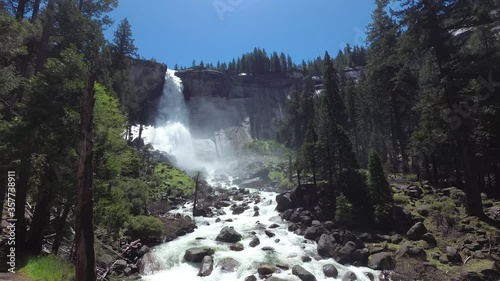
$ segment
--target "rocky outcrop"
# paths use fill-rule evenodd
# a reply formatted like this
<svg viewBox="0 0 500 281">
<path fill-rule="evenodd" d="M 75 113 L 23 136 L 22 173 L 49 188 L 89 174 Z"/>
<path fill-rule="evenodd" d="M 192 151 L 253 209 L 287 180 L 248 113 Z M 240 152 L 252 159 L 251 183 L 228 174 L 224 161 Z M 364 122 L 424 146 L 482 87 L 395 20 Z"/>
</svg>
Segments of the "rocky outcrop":
<svg viewBox="0 0 500 281">
<path fill-rule="evenodd" d="M 163 64 L 148 60 L 145 60 L 129 58 L 127 61 L 131 91 L 134 95 L 134 99 L 139 104 L 148 106 L 147 110 L 143 111 L 147 115 L 142 117 L 146 125 L 154 125 L 155 119 L 162 94 L 165 81 L 165 75 L 167 70 L 167 66 Z"/>
</svg>

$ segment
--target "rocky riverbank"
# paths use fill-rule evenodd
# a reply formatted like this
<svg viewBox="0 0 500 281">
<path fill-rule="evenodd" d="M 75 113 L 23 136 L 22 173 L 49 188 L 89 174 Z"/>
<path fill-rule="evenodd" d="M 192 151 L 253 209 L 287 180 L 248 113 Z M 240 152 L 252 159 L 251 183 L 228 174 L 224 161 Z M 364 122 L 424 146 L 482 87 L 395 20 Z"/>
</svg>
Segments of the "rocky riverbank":
<svg viewBox="0 0 500 281">
<path fill-rule="evenodd" d="M 281 213 L 281 217 L 289 223 L 289 230 L 309 240 L 317 242 L 317 253 L 323 257 L 332 257 L 340 263 L 364 266 L 383 271 L 382 276 L 390 276 L 391 280 L 464 280 L 500 280 L 500 231 L 496 227 L 480 221 L 474 217 L 468 217 L 464 210 L 464 193 L 455 187 L 437 189 L 425 183 L 400 183 L 392 185 L 396 204 L 392 211 L 393 227 L 382 232 L 346 230 L 341 228 L 332 221 L 324 220 L 325 214 L 317 204 L 317 191 L 302 187 L 289 192 L 282 193 L 277 196 L 277 208 Z M 485 199 L 486 212 L 492 217 L 498 216 L 500 208 L 497 200 Z"/>
</svg>

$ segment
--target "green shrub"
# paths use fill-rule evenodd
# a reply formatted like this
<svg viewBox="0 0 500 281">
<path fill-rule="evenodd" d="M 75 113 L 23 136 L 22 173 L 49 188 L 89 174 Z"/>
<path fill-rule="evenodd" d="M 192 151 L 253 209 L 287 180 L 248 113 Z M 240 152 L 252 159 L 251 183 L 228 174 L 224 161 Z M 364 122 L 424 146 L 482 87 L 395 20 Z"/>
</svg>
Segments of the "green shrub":
<svg viewBox="0 0 500 281">
<path fill-rule="evenodd" d="M 19 271 L 30 279 L 34 280 L 53 281 L 67 281 L 74 280 L 75 278 L 74 268 L 73 265 L 54 255 L 48 255 L 50 256 L 38 257 L 29 259 L 28 263 Z"/>
<path fill-rule="evenodd" d="M 406 204 L 410 201 L 410 197 L 406 195 L 403 193 L 394 193 L 393 195 L 393 199 L 396 204 Z"/>
<path fill-rule="evenodd" d="M 110 234 L 116 238 L 120 232 L 126 225 L 130 218 L 130 214 L 129 209 L 126 205 L 118 203 L 111 204 L 105 208 L 105 212 L 102 218 L 102 224 L 108 232 Z"/>
<path fill-rule="evenodd" d="M 344 194 L 341 194 L 337 197 L 336 202 L 336 209 L 335 218 L 336 222 L 345 227 L 351 225 L 353 222 L 353 218 L 352 211 L 353 207 L 352 205 L 345 196 Z"/>
<path fill-rule="evenodd" d="M 165 226 L 163 222 L 159 218 L 148 216 L 137 216 L 133 217 L 129 220 L 127 234 L 134 239 L 143 237 L 156 236 L 161 236 L 164 232 Z"/>
<path fill-rule="evenodd" d="M 439 213 L 449 215 L 455 215 L 457 212 L 456 204 L 450 199 L 445 197 L 442 197 L 437 200 L 433 201 L 430 206 L 432 210 L 433 210 Z"/>
<path fill-rule="evenodd" d="M 450 191 L 450 197 L 457 205 L 461 206 L 465 205 L 466 201 L 466 197 L 465 192 L 459 189 L 455 188 Z"/>
</svg>

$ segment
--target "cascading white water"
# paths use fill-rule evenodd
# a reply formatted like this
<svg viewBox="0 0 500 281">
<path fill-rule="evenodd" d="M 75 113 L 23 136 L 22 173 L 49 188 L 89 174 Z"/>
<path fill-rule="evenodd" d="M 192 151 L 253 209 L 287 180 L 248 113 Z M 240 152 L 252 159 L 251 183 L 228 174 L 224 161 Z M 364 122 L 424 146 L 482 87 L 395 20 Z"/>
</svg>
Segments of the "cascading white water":
<svg viewBox="0 0 500 281">
<path fill-rule="evenodd" d="M 377 276 L 377 272 L 366 268 L 358 268 L 351 266 L 346 267 L 338 263 L 333 259 L 328 259 L 304 263 L 301 258 L 305 255 L 312 257 L 317 256 L 316 243 L 309 241 L 287 230 L 287 224 L 279 220 L 279 213 L 275 211 L 276 205 L 276 193 L 270 192 L 260 192 L 261 202 L 257 204 L 249 204 L 250 208 L 240 215 L 231 215 L 230 206 L 222 209 L 228 214 L 220 216 L 221 222 L 216 222 L 216 218 L 210 218 L 196 217 L 195 221 L 199 227 L 192 233 L 160 246 L 155 249 L 155 256 L 163 266 L 158 272 L 148 272 L 143 278 L 148 281 L 178 280 L 189 281 L 232 281 L 243 280 L 250 275 L 256 275 L 257 268 L 261 263 L 290 265 L 288 266 L 300 265 L 313 274 L 318 281 L 339 280 L 348 271 L 354 272 L 359 281 L 369 281 L 364 272 L 370 272 Z M 193 247 L 209 247 L 215 249 L 214 260 L 214 270 L 209 277 L 198 277 L 199 264 L 186 263 L 183 259 L 186 250 Z M 243 251 L 236 252 L 229 249 L 229 243 L 222 243 L 214 241 L 223 226 L 231 226 L 243 236 L 241 243 L 245 246 Z M 233 258 L 241 264 L 235 272 L 228 273 L 221 271 L 219 263 L 223 258 Z M 327 264 L 333 264 L 339 270 L 339 279 L 326 278 L 321 267 Z M 290 269 L 272 275 L 283 280 L 300 281 L 299 277 L 293 276 Z M 263 231 L 273 223 L 278 223 L 280 227 L 270 230 L 277 235 L 270 238 Z M 255 232 L 260 241 L 260 245 L 253 247 L 248 246 L 252 236 L 251 232 Z M 192 203 L 186 205 L 181 209 L 174 212 L 190 215 L 192 210 Z M 253 207 L 258 206 L 260 215 L 255 218 Z M 271 247 L 275 250 L 271 252 L 262 250 L 263 247 Z M 232 222 L 225 221 L 232 218 Z"/>
<path fill-rule="evenodd" d="M 146 265 L 146 274 L 143 278 L 150 281 L 176 280 L 191 281 L 229 281 L 244 280 L 247 276 L 255 274 L 260 263 L 283 264 L 291 266 L 300 265 L 315 275 L 318 281 L 327 280 L 323 273 L 322 266 L 326 264 L 334 264 L 338 270 L 340 278 L 347 271 L 353 271 L 360 281 L 370 280 L 363 273 L 370 272 L 377 276 L 376 272 L 367 268 L 346 267 L 337 263 L 332 259 L 307 262 L 302 262 L 302 255 L 317 256 L 316 244 L 312 242 L 306 242 L 304 238 L 288 231 L 286 222 L 279 221 L 279 213 L 275 211 L 277 193 L 269 192 L 259 192 L 262 199 L 259 203 L 252 203 L 248 204 L 250 208 L 240 215 L 231 215 L 230 207 L 223 208 L 226 214 L 218 217 L 222 220 L 216 223 L 216 218 L 206 218 L 198 217 L 194 220 L 199 227 L 194 232 L 157 247 L 152 252 L 161 265 L 160 271 L 151 272 Z M 154 131 L 153 146 L 157 149 L 165 151 L 176 157 L 178 166 L 187 170 L 204 170 L 210 173 L 216 169 L 224 166 L 228 167 L 228 161 L 216 161 L 216 157 L 201 158 L 199 154 L 212 155 L 223 152 L 224 138 L 219 137 L 220 147 L 216 150 L 214 142 L 210 139 L 194 140 L 189 130 L 188 111 L 184 100 L 182 82 L 180 78 L 176 77 L 174 71 L 167 70 L 163 97 L 159 108 L 163 113 L 157 118 L 157 125 Z M 198 277 L 199 264 L 186 263 L 183 259 L 186 250 L 193 247 L 206 247 L 215 248 L 214 260 L 215 268 L 211 275 L 207 277 Z M 237 252 L 229 250 L 229 244 L 216 242 L 215 239 L 223 226 L 230 226 L 243 235 L 242 243 L 245 247 L 243 251 Z M 240 265 L 235 273 L 222 272 L 218 263 L 224 258 L 234 258 Z M 300 281 L 297 276 L 293 276 L 290 269 L 272 275 L 285 280 Z M 251 232 L 255 232 L 261 241 L 260 245 L 254 248 L 248 246 L 251 238 Z M 279 227 L 272 230 L 277 236 L 270 238 L 263 231 L 272 223 L 278 223 Z M 190 202 L 181 209 L 173 212 L 191 215 L 193 206 Z M 258 207 L 260 215 L 254 216 L 254 207 Z M 263 251 L 262 247 L 272 247 L 274 251 Z M 233 222 L 226 222 L 230 218 Z"/>
<path fill-rule="evenodd" d="M 168 69 L 166 74 L 163 94 L 159 108 L 160 113 L 157 119 L 154 135 L 153 145 L 156 149 L 164 151 L 176 157 L 176 164 L 181 168 L 188 170 L 198 170 L 203 169 L 206 165 L 203 160 L 198 157 L 197 152 L 197 147 L 193 144 L 195 143 L 189 130 L 189 123 L 188 110 L 184 100 L 182 80 L 175 75 L 175 71 Z"/>
</svg>

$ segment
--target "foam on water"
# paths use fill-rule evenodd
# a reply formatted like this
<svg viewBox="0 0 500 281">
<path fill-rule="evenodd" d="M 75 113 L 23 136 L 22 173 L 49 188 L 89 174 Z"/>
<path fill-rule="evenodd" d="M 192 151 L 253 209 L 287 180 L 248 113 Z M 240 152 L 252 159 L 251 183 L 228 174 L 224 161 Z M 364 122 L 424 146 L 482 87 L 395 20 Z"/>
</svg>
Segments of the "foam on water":
<svg viewBox="0 0 500 281">
<path fill-rule="evenodd" d="M 312 257 L 317 256 L 316 243 L 306 240 L 302 237 L 288 231 L 286 222 L 280 222 L 279 213 L 275 211 L 276 205 L 276 193 L 268 192 L 260 192 L 263 201 L 257 204 L 249 204 L 250 208 L 240 215 L 231 215 L 230 207 L 224 208 L 226 215 L 219 216 L 222 222 L 215 222 L 216 218 L 207 218 L 197 217 L 196 222 L 199 227 L 195 231 L 154 249 L 154 254 L 163 266 L 160 271 L 148 272 L 144 279 L 149 281 L 172 280 L 195 281 L 228 281 L 243 280 L 248 276 L 256 273 L 258 266 L 262 263 L 290 265 L 288 266 L 300 265 L 313 274 L 318 281 L 335 279 L 325 277 L 322 268 L 326 264 L 334 264 L 338 270 L 340 278 L 348 271 L 354 272 L 360 281 L 370 280 L 363 273 L 370 272 L 377 276 L 377 272 L 367 268 L 346 267 L 330 259 L 303 263 L 301 258 L 305 255 Z M 186 250 L 192 247 L 210 247 L 216 250 L 214 257 L 214 270 L 209 277 L 197 277 L 200 264 L 186 263 L 183 258 Z M 216 237 L 224 226 L 231 226 L 243 236 L 241 243 L 246 247 L 243 251 L 238 252 L 229 250 L 230 243 L 215 242 Z M 230 273 L 222 272 L 218 264 L 222 259 L 230 257 L 238 261 L 241 265 L 236 272 Z M 292 276 L 291 269 L 272 275 L 286 279 L 300 281 L 297 276 Z M 275 229 L 269 229 L 277 235 L 270 238 L 263 232 L 272 222 L 281 225 Z M 255 248 L 248 246 L 251 240 L 253 231 L 255 231 L 261 243 Z M 174 212 L 190 215 L 192 210 L 192 204 L 186 204 L 183 208 Z M 258 206 L 260 215 L 254 218 L 253 206 Z M 266 246 L 274 248 L 275 252 L 269 253 L 261 249 Z M 234 222 L 225 222 L 231 218 Z M 274 241 L 279 238 L 279 243 Z"/>
</svg>

